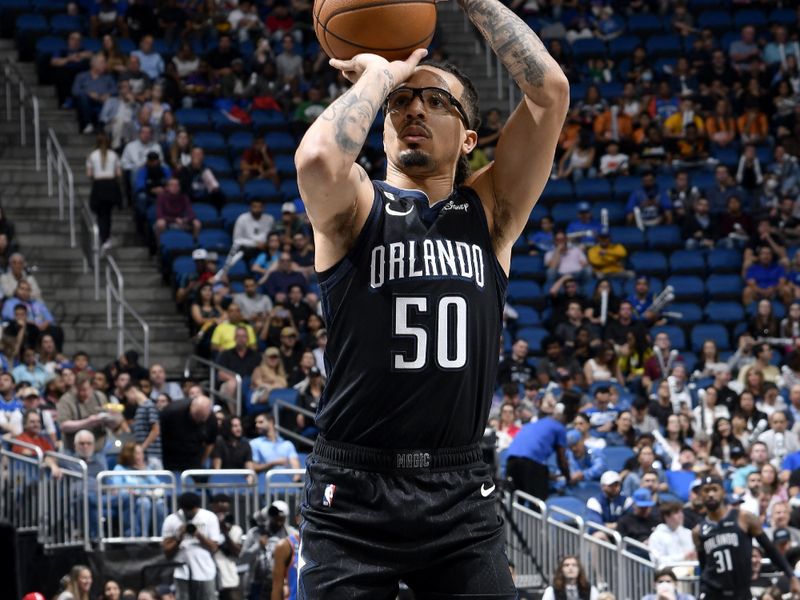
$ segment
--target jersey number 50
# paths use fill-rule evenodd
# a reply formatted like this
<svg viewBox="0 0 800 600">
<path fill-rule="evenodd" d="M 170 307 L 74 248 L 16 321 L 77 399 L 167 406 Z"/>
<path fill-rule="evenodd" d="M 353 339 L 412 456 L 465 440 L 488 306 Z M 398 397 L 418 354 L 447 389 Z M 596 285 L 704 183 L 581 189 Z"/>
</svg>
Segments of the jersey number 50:
<svg viewBox="0 0 800 600">
<path fill-rule="evenodd" d="M 435 332 L 433 354 L 439 368 L 448 370 L 464 368 L 467 361 L 467 300 L 460 296 L 442 296 L 434 308 Z M 410 324 L 414 315 L 425 315 L 429 312 L 428 298 L 423 296 L 397 296 L 394 300 L 393 336 L 413 338 L 415 342 L 415 350 L 411 352 L 392 351 L 392 365 L 395 370 L 422 370 L 428 365 L 429 331 L 423 327 Z M 455 333 L 451 335 L 451 325 Z"/>
</svg>

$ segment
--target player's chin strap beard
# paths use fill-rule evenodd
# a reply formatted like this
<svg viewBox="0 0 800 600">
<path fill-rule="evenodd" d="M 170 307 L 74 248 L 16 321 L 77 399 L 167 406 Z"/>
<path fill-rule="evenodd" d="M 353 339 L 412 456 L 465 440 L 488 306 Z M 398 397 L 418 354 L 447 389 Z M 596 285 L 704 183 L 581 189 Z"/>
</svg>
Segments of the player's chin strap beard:
<svg viewBox="0 0 800 600">
<path fill-rule="evenodd" d="M 416 149 L 410 149 L 401 152 L 399 158 L 400 166 L 405 168 L 420 167 L 431 167 L 433 164 L 433 160 L 428 154 Z"/>
</svg>

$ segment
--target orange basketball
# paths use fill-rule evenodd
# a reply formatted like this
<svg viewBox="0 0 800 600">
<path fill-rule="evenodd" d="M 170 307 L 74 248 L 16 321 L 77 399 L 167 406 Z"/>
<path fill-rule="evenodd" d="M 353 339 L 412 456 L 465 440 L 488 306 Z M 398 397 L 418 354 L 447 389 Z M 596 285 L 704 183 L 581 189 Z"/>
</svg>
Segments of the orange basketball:
<svg viewBox="0 0 800 600">
<path fill-rule="evenodd" d="M 416 48 L 426 48 L 433 38 L 436 22 L 436 8 L 434 0 L 315 0 L 313 10 L 315 32 L 323 49 L 329 57 L 346 60 L 360 53 L 375 53 L 389 60 L 406 59 Z"/>
</svg>

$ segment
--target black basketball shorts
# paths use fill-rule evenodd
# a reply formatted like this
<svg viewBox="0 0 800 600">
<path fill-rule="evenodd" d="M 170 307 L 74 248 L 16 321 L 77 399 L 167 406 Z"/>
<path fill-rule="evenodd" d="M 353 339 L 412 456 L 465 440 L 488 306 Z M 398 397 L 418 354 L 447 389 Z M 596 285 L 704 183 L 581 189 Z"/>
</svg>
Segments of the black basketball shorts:
<svg viewBox="0 0 800 600">
<path fill-rule="evenodd" d="M 462 599 L 493 599 L 512 600 L 517 597 L 504 548 L 502 522 L 495 507 L 496 493 L 489 467 L 483 461 L 480 446 L 435 450 L 384 451 L 319 440 L 308 460 L 302 511 L 298 600 L 395 600 L 401 579 L 412 589 L 417 600 Z"/>
</svg>

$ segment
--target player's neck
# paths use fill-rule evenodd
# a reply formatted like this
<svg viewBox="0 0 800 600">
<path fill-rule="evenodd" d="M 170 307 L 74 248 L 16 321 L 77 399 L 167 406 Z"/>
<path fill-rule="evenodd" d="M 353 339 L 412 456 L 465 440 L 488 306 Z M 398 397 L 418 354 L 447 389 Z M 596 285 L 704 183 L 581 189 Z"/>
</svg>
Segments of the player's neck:
<svg viewBox="0 0 800 600">
<path fill-rule="evenodd" d="M 448 197 L 452 192 L 454 188 L 454 173 L 414 174 L 410 174 L 403 171 L 398 167 L 390 162 L 387 166 L 387 170 L 386 183 L 394 187 L 403 189 L 418 190 L 426 194 L 431 206 Z"/>
<path fill-rule="evenodd" d="M 707 515 L 708 519 L 712 521 L 717 522 L 721 521 L 727 514 L 729 510 L 729 507 L 725 505 L 721 505 L 719 508 L 713 511 L 707 511 Z"/>
</svg>

